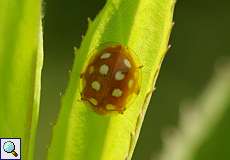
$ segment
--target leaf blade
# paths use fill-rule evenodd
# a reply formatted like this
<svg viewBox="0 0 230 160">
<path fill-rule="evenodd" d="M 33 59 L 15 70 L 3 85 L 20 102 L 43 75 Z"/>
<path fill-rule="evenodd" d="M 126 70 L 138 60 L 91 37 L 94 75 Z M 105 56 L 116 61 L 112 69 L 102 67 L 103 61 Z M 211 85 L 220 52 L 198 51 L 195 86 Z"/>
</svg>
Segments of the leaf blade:
<svg viewBox="0 0 230 160">
<path fill-rule="evenodd" d="M 22 156 L 26 159 L 33 159 L 33 154 L 36 128 L 37 126 L 38 113 L 40 94 L 40 82 L 43 53 L 41 47 L 42 49 L 40 22 L 40 0 L 30 1 L 26 0 L 16 1 L 10 1 L 2 0 L 0 3 L 1 8 L 0 15 L 1 24 L 0 31 L 0 91 L 1 89 L 0 98 L 0 114 L 1 120 L 0 137 L 17 137 L 22 138 Z"/>
<path fill-rule="evenodd" d="M 90 24 L 89 29 L 76 56 L 71 77 L 70 82 L 65 95 L 62 100 L 62 107 L 57 124 L 54 129 L 52 142 L 49 151 L 48 159 L 88 159 L 117 159 L 130 159 L 137 139 L 147 106 L 149 99 L 150 98 L 161 63 L 167 49 L 167 45 L 172 24 L 172 9 L 174 5 L 174 0 L 156 0 L 152 1 L 148 0 L 118 0 L 120 1 L 110 0 L 103 9 L 92 24 Z M 134 103 L 127 110 L 123 115 L 105 116 L 98 115 L 88 108 L 85 104 L 80 101 L 81 84 L 80 83 L 80 75 L 85 63 L 91 55 L 93 50 L 102 44 L 108 42 L 116 42 L 127 46 L 137 54 L 143 66 L 141 91 Z M 64 137 L 61 140 L 57 137 Z M 86 153 L 90 151 L 90 155 Z M 145 37 L 143 40 L 141 37 Z"/>
</svg>

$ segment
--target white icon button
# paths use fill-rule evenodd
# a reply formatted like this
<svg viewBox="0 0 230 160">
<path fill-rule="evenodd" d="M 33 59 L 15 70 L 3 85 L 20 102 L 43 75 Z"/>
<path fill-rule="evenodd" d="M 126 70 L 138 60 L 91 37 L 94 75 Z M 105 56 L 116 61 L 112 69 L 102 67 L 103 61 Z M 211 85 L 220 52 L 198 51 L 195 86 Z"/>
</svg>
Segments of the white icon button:
<svg viewBox="0 0 230 160">
<path fill-rule="evenodd" d="M 1 140 L 1 151 L 0 160 L 16 160 L 21 159 L 21 139 L 19 138 L 0 138 Z"/>
</svg>

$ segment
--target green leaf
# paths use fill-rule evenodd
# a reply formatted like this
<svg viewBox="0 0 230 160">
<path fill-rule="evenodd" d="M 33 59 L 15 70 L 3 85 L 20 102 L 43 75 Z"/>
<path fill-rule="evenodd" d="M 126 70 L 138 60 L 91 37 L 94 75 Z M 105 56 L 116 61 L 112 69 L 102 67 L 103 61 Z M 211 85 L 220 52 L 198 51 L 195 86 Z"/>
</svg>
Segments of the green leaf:
<svg viewBox="0 0 230 160">
<path fill-rule="evenodd" d="M 229 136 L 230 132 L 229 122 L 230 118 L 230 63 L 216 70 L 217 71 L 211 82 L 198 100 L 193 103 L 189 104 L 181 113 L 179 124 L 179 128 L 175 129 L 174 134 L 165 137 L 164 141 L 165 143 L 162 150 L 158 156 L 152 159 L 155 160 L 202 160 L 207 159 L 212 160 L 221 159 L 225 160 L 230 158 L 229 154 L 230 140 Z"/>
<path fill-rule="evenodd" d="M 152 93 L 154 89 L 155 82 L 164 56 L 168 48 L 168 42 L 170 33 L 172 26 L 172 19 L 174 4 L 174 0 L 108 0 L 103 9 L 93 22 L 89 22 L 89 28 L 79 50 L 77 51 L 72 72 L 67 90 L 62 100 L 62 106 L 57 123 L 54 128 L 52 140 L 48 155 L 49 160 L 59 159 L 90 160 L 118 160 L 131 159 L 132 154 L 138 137 L 143 119 Z M 103 116 L 92 111 L 86 104 L 82 102 L 80 94 L 81 90 L 80 75 L 83 69 L 83 67 L 91 56 L 93 50 L 102 44 L 109 42 L 116 42 L 128 46 L 131 50 L 135 52 L 140 62 L 143 66 L 142 73 L 141 89 L 139 94 L 134 101 L 123 114 L 119 114 Z"/>
<path fill-rule="evenodd" d="M 43 56 L 42 45 L 41 19 L 41 4 L 40 0 L 1 0 L 0 3 L 0 73 L 0 137 L 18 137 L 22 139 L 22 158 L 28 160 L 33 159 L 33 155 L 35 142 L 35 137 L 37 125 L 40 95 L 40 83 L 42 63 Z"/>
</svg>

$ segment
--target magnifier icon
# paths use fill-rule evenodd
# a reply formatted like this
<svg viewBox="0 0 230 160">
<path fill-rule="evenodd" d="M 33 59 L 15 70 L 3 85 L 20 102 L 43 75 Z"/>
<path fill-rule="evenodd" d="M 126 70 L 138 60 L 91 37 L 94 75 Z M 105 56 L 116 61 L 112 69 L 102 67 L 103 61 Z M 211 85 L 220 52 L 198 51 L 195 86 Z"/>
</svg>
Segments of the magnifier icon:
<svg viewBox="0 0 230 160">
<path fill-rule="evenodd" d="M 15 146 L 13 142 L 12 141 L 8 141 L 3 144 L 3 149 L 5 152 L 13 154 L 16 158 L 18 155 L 15 150 Z"/>
</svg>

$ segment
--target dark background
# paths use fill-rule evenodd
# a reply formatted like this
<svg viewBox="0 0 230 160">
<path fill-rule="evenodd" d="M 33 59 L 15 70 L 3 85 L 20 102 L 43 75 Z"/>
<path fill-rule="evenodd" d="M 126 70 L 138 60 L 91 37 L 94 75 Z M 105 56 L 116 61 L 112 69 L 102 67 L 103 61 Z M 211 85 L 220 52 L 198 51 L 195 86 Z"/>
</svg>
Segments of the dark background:
<svg viewBox="0 0 230 160">
<path fill-rule="evenodd" d="M 219 1 L 217 0 L 178 0 L 175 11 L 174 17 L 175 25 L 171 35 L 170 43 L 172 47 L 168 53 L 163 63 L 157 83 L 157 89 L 152 98 L 149 106 L 138 142 L 134 153 L 133 160 L 148 160 L 162 147 L 162 133 L 165 129 L 176 126 L 180 107 L 183 102 L 187 100 L 192 100 L 198 97 L 209 81 L 211 77 L 216 64 L 220 60 L 230 56 L 230 1 L 226 0 Z M 38 132 L 36 152 L 36 160 L 44 160 L 47 152 L 47 147 L 50 141 L 51 127 L 57 116 L 60 104 L 60 98 L 66 87 L 74 57 L 73 46 L 79 47 L 81 40 L 81 36 L 86 32 L 87 26 L 87 17 L 93 19 L 104 5 L 105 0 L 46 0 L 43 5 L 44 21 L 43 19 L 44 31 L 44 54 L 45 52 L 42 82 L 42 91 L 40 117 Z"/>
</svg>

